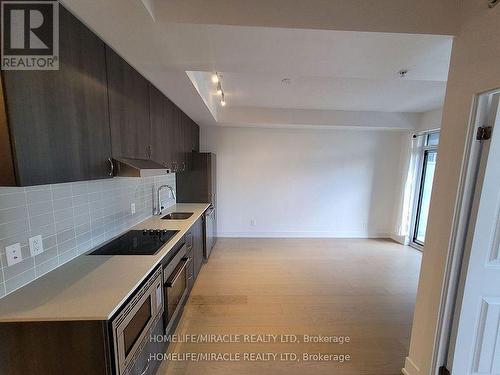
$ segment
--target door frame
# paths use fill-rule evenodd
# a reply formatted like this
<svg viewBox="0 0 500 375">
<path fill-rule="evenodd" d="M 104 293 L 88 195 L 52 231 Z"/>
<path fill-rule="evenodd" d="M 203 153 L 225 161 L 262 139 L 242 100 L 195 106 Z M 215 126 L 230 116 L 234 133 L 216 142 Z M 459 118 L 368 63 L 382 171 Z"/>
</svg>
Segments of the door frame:
<svg viewBox="0 0 500 375">
<path fill-rule="evenodd" d="M 452 223 L 452 230 L 448 257 L 445 270 L 445 276 L 442 291 L 434 348 L 434 352 L 431 369 L 435 375 L 441 374 L 441 369 L 447 365 L 450 358 L 450 351 L 453 347 L 455 333 L 453 328 L 454 324 L 455 311 L 464 291 L 461 282 L 462 270 L 468 266 L 463 261 L 467 250 L 470 245 L 467 241 L 471 222 L 474 218 L 474 199 L 477 184 L 481 183 L 479 173 L 483 147 L 483 143 L 476 139 L 478 128 L 482 126 L 486 120 L 492 100 L 496 96 L 500 96 L 500 88 L 476 94 L 473 99 L 469 122 L 468 130 L 459 183 L 459 190 L 456 201 Z"/>
</svg>

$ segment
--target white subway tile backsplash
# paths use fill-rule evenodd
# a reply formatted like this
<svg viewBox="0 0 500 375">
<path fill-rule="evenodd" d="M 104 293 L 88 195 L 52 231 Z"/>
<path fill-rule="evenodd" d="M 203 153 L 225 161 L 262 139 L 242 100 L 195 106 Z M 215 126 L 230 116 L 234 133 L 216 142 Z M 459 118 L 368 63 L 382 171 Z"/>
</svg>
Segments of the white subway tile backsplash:
<svg viewBox="0 0 500 375">
<path fill-rule="evenodd" d="M 63 264 L 69 261 L 74 258 L 78 255 L 77 249 L 75 243 L 75 246 L 69 250 L 64 252 L 59 255 L 59 264 Z"/>
<path fill-rule="evenodd" d="M 64 198 L 67 198 L 72 196 L 72 189 L 71 184 L 65 184 L 61 185 L 53 185 L 52 190 L 53 199 L 56 200 Z"/>
<path fill-rule="evenodd" d="M 67 219 L 59 221 L 57 221 L 55 225 L 56 227 L 56 231 L 59 232 L 74 227 L 74 222 L 73 217 L 68 217 Z"/>
<path fill-rule="evenodd" d="M 88 194 L 85 194 L 81 195 L 73 196 L 72 201 L 73 199 L 73 207 L 77 207 L 79 206 L 86 205 L 89 201 L 89 199 Z"/>
<path fill-rule="evenodd" d="M 33 231 L 39 229 L 37 228 L 45 227 L 49 225 L 54 224 L 54 215 L 52 211 L 49 212 L 51 213 L 47 213 L 31 217 L 30 218 L 30 222 L 31 230 Z"/>
<path fill-rule="evenodd" d="M 54 214 L 54 219 L 56 223 L 62 221 L 68 220 L 73 218 L 73 209 L 71 205 L 69 208 L 63 209 L 55 210 L 53 214 Z"/>
<path fill-rule="evenodd" d="M 36 228 L 35 229 L 32 225 L 31 228 L 31 234 L 33 235 L 37 235 L 39 234 L 43 236 L 43 237 L 52 235 L 56 233 L 55 224 L 50 224 L 48 225 L 40 227 Z"/>
<path fill-rule="evenodd" d="M 53 202 L 53 207 L 54 211 L 57 211 L 65 209 L 72 208 L 73 206 L 73 198 L 71 197 L 66 197 L 68 198 L 56 199 Z"/>
<path fill-rule="evenodd" d="M 75 230 L 73 228 L 57 233 L 57 243 L 60 244 L 65 242 L 75 237 Z"/>
<path fill-rule="evenodd" d="M 85 233 L 90 233 L 91 228 L 90 227 L 90 221 L 88 222 L 86 222 L 77 226 L 75 226 L 75 233 L 77 236 L 82 234 Z"/>
<path fill-rule="evenodd" d="M 35 269 L 33 268 L 32 268 L 22 273 L 11 279 L 5 281 L 5 283 L 6 293 L 10 293 L 19 288 L 34 280 L 36 277 Z"/>
<path fill-rule="evenodd" d="M 74 183 L 72 186 L 72 194 L 74 197 L 84 195 L 85 197 L 88 193 L 88 183 L 86 182 L 82 182 L 84 183 Z"/>
<path fill-rule="evenodd" d="M 28 215 L 27 209 L 26 206 L 20 206 L 16 207 L 7 209 L 0 209 L 0 222 L 5 223 L 18 220 L 26 219 Z"/>
<path fill-rule="evenodd" d="M 26 205 L 26 195 L 24 191 L 21 192 L 11 193 L 10 194 L 0 195 L 0 207 L 1 209 L 5 209 L 22 206 Z"/>
<path fill-rule="evenodd" d="M 35 257 L 35 268 L 36 268 L 41 264 L 46 262 L 54 258 L 58 259 L 57 258 L 58 254 L 57 248 L 57 245 L 52 246 L 54 247 L 47 248 L 40 254 L 36 256 Z"/>
<path fill-rule="evenodd" d="M 4 270 L 4 279 L 7 281 L 28 270 L 34 268 L 34 260 L 32 257 L 28 258 L 24 258 L 24 254 L 23 253 L 23 257 L 24 259 L 20 262 L 15 264 L 9 267 L 5 267 Z"/>
<path fill-rule="evenodd" d="M 96 246 L 120 234 L 139 222 L 148 218 L 152 215 L 155 188 L 165 183 L 175 187 L 175 174 L 160 177 L 140 178 L 123 178 L 21 188 L 0 188 L 0 298 Z M 5 247 L 20 242 L 23 261 L 11 267 L 6 266 Z M 44 252 L 32 258 L 28 246 L 28 238 L 39 234 L 43 236 Z M 165 208 L 176 203 L 165 192 L 162 197 Z M 130 211 L 130 203 L 136 204 L 136 212 L 133 216 Z"/>
<path fill-rule="evenodd" d="M 56 245 L 57 244 L 57 240 L 56 235 L 51 235 L 43 238 L 43 243 L 44 249 L 47 249 L 52 247 Z"/>
<path fill-rule="evenodd" d="M 56 256 L 42 263 L 37 265 L 35 269 L 36 275 L 36 277 L 40 277 L 54 269 L 58 266 L 59 262 L 57 255 Z"/>
<path fill-rule="evenodd" d="M 28 221 L 27 219 L 20 219 L 22 220 L 11 221 L 4 224 L 0 224 L 0 237 L 1 239 L 20 233 L 27 233 L 28 231 L 29 226 Z"/>
<path fill-rule="evenodd" d="M 44 214 L 44 213 L 51 212 L 53 209 L 52 201 L 46 201 L 44 202 L 28 204 L 28 212 L 30 217 L 32 217 Z"/>
<path fill-rule="evenodd" d="M 49 187 L 48 188 L 31 191 L 27 191 L 26 195 L 28 204 L 32 204 L 49 201 L 52 201 L 52 192 L 49 185 Z"/>
</svg>

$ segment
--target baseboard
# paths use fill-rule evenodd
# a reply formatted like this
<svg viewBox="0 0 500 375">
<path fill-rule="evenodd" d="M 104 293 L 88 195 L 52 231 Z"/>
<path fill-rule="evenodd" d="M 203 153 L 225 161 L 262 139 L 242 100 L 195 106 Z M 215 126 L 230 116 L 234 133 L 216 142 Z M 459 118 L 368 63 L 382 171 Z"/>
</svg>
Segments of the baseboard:
<svg viewBox="0 0 500 375">
<path fill-rule="evenodd" d="M 409 241 L 407 237 L 407 236 L 398 235 L 393 233 L 389 235 L 390 238 L 396 242 L 397 242 L 403 245 L 409 245 Z"/>
<path fill-rule="evenodd" d="M 405 367 L 402 369 L 402 373 L 405 375 L 419 375 L 420 373 L 420 369 L 418 368 L 410 357 L 406 357 L 405 363 Z"/>
<path fill-rule="evenodd" d="M 387 232 L 365 232 L 357 231 L 335 232 L 316 232 L 310 231 L 303 232 L 292 231 L 288 232 L 221 232 L 217 233 L 217 237 L 238 238 L 391 238 L 390 234 Z"/>
</svg>

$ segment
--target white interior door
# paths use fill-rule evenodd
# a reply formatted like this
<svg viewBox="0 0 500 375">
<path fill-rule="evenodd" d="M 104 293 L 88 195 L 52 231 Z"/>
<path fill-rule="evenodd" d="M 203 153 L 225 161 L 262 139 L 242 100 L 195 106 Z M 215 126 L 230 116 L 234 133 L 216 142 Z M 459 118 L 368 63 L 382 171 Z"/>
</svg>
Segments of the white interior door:
<svg viewBox="0 0 500 375">
<path fill-rule="evenodd" d="M 495 128 L 489 142 L 485 140 L 481 164 L 480 178 L 477 186 L 475 204 L 476 209 L 472 211 L 476 218 L 475 223 L 471 229 L 469 258 L 464 280 L 462 302 L 458 310 L 459 314 L 457 332 L 451 369 L 453 375 L 485 374 L 487 375 L 500 374 L 500 111 L 498 111 L 498 97 L 493 97 L 491 114 L 488 125 Z M 463 264 L 467 264 L 466 258 Z"/>
</svg>

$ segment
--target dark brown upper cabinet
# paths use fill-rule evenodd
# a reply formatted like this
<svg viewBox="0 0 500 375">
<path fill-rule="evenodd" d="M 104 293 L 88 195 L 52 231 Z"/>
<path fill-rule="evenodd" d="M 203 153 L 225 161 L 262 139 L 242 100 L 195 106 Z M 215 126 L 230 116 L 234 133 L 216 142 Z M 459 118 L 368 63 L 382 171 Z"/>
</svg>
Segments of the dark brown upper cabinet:
<svg viewBox="0 0 500 375">
<path fill-rule="evenodd" d="M 174 172 L 182 172 L 191 170 L 191 153 L 194 151 L 199 151 L 199 126 L 154 86 L 150 84 L 150 108 L 151 130 L 151 159 L 169 168 Z"/>
<path fill-rule="evenodd" d="M 192 121 L 191 123 L 192 139 L 191 138 L 192 144 L 192 151 L 197 152 L 201 151 L 200 150 L 200 129 L 196 122 Z"/>
<path fill-rule="evenodd" d="M 110 48 L 106 46 L 106 54 L 108 81 L 110 121 L 112 148 L 113 157 L 124 157 L 140 159 L 150 159 L 151 155 L 150 142 L 150 113 L 149 82 L 122 58 Z"/>
<path fill-rule="evenodd" d="M 156 162 L 168 168 L 172 169 L 172 149 L 171 145 L 172 141 L 171 127 L 169 125 L 169 121 L 172 114 L 170 108 L 172 104 L 169 99 L 165 96 L 156 88 L 152 85 L 150 85 L 150 109 L 151 131 L 151 159 Z"/>
<path fill-rule="evenodd" d="M 24 186 L 106 178 L 110 176 L 110 165 L 108 160 L 111 156 L 105 52 L 105 44 L 93 33 L 65 9 L 60 6 L 60 69 L 56 71 L 2 71 L 2 77 L 4 98 L 0 98 L 5 110 L 0 116 L 1 167 L 0 186 L 20 185 Z"/>
</svg>

